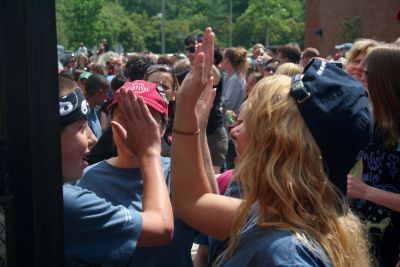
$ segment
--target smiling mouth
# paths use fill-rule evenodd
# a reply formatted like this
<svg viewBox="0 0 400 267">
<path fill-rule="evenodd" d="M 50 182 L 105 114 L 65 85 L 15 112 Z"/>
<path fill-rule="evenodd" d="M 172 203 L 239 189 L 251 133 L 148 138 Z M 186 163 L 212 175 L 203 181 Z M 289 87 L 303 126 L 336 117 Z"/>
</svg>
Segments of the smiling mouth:
<svg viewBox="0 0 400 267">
<path fill-rule="evenodd" d="M 90 153 L 85 153 L 82 159 L 87 162 L 89 162 L 89 159 L 88 154 Z"/>
</svg>

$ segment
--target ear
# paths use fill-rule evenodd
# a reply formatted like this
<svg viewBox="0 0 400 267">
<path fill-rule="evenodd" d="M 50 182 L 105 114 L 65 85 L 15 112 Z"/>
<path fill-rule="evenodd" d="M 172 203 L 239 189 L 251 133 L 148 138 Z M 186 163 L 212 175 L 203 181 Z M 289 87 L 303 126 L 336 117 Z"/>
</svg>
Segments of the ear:
<svg viewBox="0 0 400 267">
<path fill-rule="evenodd" d="M 176 91 L 174 90 L 173 89 L 171 97 L 169 101 L 171 102 L 175 101 L 177 93 L 177 89 Z"/>
</svg>

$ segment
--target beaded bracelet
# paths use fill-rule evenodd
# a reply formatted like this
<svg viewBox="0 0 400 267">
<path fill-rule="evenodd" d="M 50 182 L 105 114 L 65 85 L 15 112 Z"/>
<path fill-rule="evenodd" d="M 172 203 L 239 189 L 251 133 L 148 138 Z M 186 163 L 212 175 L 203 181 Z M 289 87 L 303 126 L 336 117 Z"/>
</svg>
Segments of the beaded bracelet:
<svg viewBox="0 0 400 267">
<path fill-rule="evenodd" d="M 188 132 L 180 131 L 174 128 L 172 130 L 173 134 L 174 133 L 182 135 L 187 135 L 191 136 L 192 135 L 196 135 L 200 133 L 200 129 L 195 130 L 197 131 L 192 132 Z"/>
</svg>

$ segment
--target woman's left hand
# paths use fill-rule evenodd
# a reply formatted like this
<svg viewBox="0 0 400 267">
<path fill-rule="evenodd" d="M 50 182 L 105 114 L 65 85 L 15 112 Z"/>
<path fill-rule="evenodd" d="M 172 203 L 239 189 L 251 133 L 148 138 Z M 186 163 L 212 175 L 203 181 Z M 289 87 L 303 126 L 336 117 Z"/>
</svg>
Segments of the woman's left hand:
<svg viewBox="0 0 400 267">
<path fill-rule="evenodd" d="M 215 87 L 213 90 L 213 78 L 211 77 L 208 81 L 206 86 L 202 93 L 197 101 L 196 105 L 195 110 L 199 125 L 200 130 L 205 131 L 207 127 L 208 119 L 210 112 L 211 108 L 212 108 L 216 92 L 216 91 Z"/>
</svg>

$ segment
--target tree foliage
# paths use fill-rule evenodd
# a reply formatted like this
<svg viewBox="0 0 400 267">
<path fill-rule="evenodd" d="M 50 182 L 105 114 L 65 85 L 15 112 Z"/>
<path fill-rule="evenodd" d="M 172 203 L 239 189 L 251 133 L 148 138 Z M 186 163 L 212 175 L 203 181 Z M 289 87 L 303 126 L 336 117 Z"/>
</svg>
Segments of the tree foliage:
<svg viewBox="0 0 400 267">
<path fill-rule="evenodd" d="M 221 47 L 229 46 L 230 18 L 230 1 L 233 5 L 232 14 L 232 26 L 233 46 L 251 47 L 254 43 L 281 44 L 291 42 L 303 43 L 304 19 L 304 1 L 300 0 L 172 0 L 165 0 L 166 20 L 166 49 L 169 53 L 183 51 L 183 40 L 186 36 L 202 32 L 206 26 L 211 26 L 216 34 L 216 46 Z M 161 29 L 162 25 L 161 0 L 56 0 L 58 42 L 72 50 L 76 50 L 80 42 L 84 42 L 87 47 L 95 47 L 104 37 L 113 48 L 121 44 L 126 51 L 140 51 L 149 50 L 157 53 L 161 52 Z"/>
</svg>

